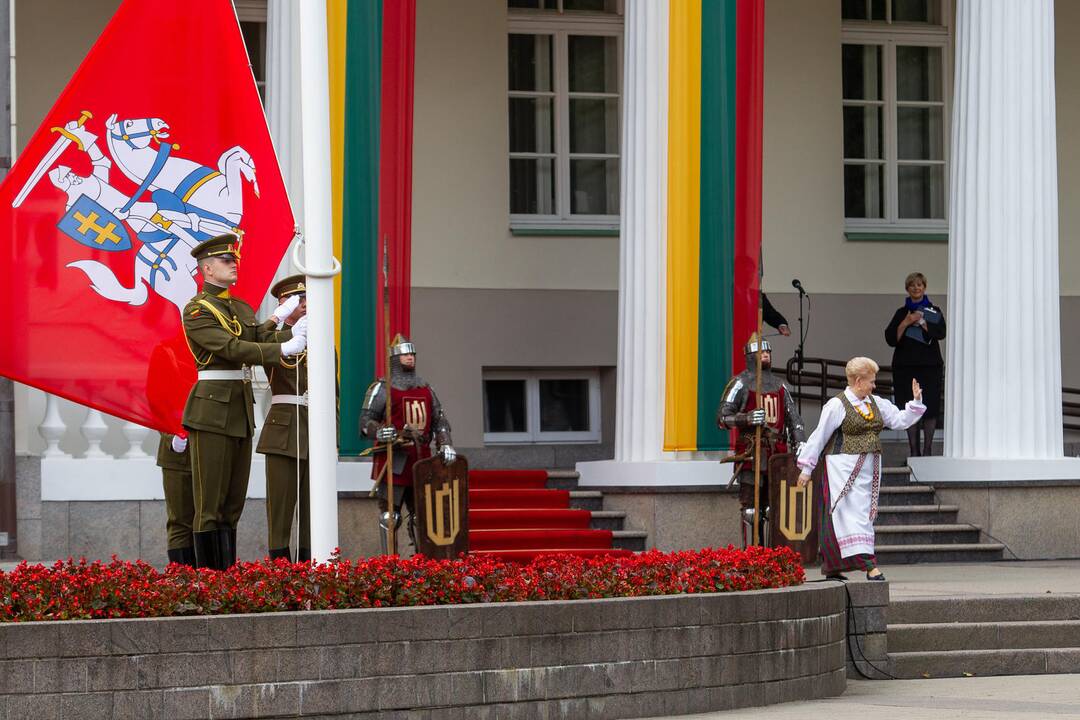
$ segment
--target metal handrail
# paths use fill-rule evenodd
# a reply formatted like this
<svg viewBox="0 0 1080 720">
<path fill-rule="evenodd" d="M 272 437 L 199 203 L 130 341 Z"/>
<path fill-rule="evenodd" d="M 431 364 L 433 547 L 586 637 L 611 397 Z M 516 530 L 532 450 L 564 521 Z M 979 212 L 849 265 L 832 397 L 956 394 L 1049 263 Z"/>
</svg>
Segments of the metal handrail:
<svg viewBox="0 0 1080 720">
<path fill-rule="evenodd" d="M 794 397 L 801 400 L 817 401 L 821 407 L 835 394 L 832 390 L 838 391 L 848 386 L 845 373 L 846 361 L 833 359 L 804 357 L 802 363 L 804 368 L 799 372 L 797 358 L 793 357 L 786 362 L 785 374 L 788 385 L 793 388 Z M 1080 387 L 1068 387 L 1062 386 L 1062 401 L 1063 429 L 1080 431 Z M 891 366 L 881 364 L 876 382 L 878 395 L 893 396 L 893 376 Z M 837 372 L 829 371 L 838 368 Z"/>
</svg>

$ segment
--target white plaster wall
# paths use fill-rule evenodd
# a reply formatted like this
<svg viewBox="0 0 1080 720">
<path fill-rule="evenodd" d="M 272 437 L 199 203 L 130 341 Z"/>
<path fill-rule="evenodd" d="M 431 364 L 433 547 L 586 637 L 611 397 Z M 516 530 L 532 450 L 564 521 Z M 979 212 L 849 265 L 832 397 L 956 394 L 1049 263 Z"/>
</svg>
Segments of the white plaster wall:
<svg viewBox="0 0 1080 720">
<path fill-rule="evenodd" d="M 507 87 L 507 13 L 505 0 L 419 0 L 417 5 L 414 142 L 413 252 L 412 278 L 415 287 L 447 288 L 615 290 L 618 285 L 618 237 L 516 237 L 509 234 Z"/>
</svg>

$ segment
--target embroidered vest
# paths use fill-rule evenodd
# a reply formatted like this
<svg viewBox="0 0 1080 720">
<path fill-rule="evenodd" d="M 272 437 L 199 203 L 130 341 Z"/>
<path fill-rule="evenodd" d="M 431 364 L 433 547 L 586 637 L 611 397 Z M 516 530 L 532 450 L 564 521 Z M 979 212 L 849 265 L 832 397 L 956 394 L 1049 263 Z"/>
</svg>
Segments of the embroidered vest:
<svg viewBox="0 0 1080 720">
<path fill-rule="evenodd" d="M 839 428 L 835 431 L 825 454 L 845 454 L 882 453 L 880 437 L 884 425 L 881 415 L 873 396 L 869 396 L 869 404 L 873 414 L 873 418 L 867 419 L 853 406 L 844 393 L 840 393 L 837 397 L 841 400 L 845 410 L 845 416 Z"/>
</svg>

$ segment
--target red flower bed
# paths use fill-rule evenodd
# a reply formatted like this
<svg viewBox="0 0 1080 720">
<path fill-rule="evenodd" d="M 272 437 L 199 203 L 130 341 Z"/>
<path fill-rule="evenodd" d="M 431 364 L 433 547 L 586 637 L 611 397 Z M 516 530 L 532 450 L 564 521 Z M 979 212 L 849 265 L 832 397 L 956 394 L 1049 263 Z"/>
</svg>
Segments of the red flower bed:
<svg viewBox="0 0 1080 720">
<path fill-rule="evenodd" d="M 9 573 L 0 572 L 0 622 L 222 614 L 305 610 L 622 597 L 690 593 L 707 593 L 782 587 L 800 584 L 806 579 L 798 555 L 787 549 L 752 548 L 745 550 L 730 548 L 668 553 L 652 551 L 629 557 L 544 556 L 524 565 L 471 556 L 449 562 L 424 558 L 375 557 L 318 564 L 292 564 L 284 560 L 241 563 L 223 572 L 171 565 L 163 572 L 144 562 L 127 562 L 114 559 L 108 563 L 67 560 L 48 567 L 23 563 Z"/>
</svg>

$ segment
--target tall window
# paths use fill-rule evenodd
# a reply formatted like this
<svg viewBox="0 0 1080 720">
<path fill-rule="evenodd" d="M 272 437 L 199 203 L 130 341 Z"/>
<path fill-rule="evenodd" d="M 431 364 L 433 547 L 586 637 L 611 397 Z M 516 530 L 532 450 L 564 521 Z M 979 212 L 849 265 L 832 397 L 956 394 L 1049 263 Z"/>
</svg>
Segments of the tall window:
<svg viewBox="0 0 1080 720">
<path fill-rule="evenodd" d="M 266 0 L 234 0 L 234 4 L 240 24 L 241 33 L 247 50 L 251 67 L 261 101 L 265 106 L 266 96 L 267 34 L 267 5 Z"/>
<path fill-rule="evenodd" d="M 948 0 L 841 0 L 843 21 L 842 70 L 844 194 L 845 217 L 848 230 L 873 230 L 941 233 L 947 226 L 947 148 L 950 47 L 949 43 Z"/>
<path fill-rule="evenodd" d="M 618 224 L 620 168 L 620 109 L 622 25 L 621 8 L 617 0 L 509 0 L 508 77 L 508 107 L 510 203 L 511 224 L 516 227 L 612 227 Z"/>
</svg>

